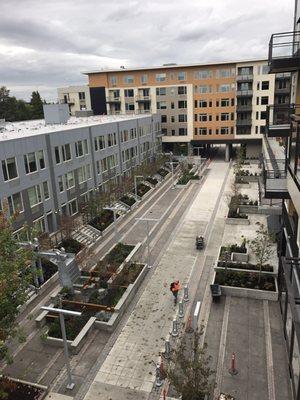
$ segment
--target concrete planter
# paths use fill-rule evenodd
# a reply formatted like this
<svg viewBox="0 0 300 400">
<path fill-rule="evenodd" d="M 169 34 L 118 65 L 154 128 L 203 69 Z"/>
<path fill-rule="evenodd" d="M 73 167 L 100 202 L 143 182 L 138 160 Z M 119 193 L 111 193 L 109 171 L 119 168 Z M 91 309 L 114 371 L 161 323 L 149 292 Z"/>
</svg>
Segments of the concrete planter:
<svg viewBox="0 0 300 400">
<path fill-rule="evenodd" d="M 143 280 L 149 269 L 147 265 L 144 266 L 140 273 L 133 284 L 130 284 L 117 304 L 114 309 L 114 312 L 108 322 L 101 321 L 95 320 L 95 328 L 111 332 L 114 330 L 125 311 L 127 307 L 132 300 L 134 296 L 141 284 Z"/>
<path fill-rule="evenodd" d="M 249 188 L 249 183 L 238 183 L 236 184 L 237 188 L 241 189 L 245 188 Z"/>
<path fill-rule="evenodd" d="M 178 184 L 176 182 L 175 187 L 178 188 L 188 188 L 190 185 L 192 180 L 189 180 L 187 184 L 186 185 Z"/>
<path fill-rule="evenodd" d="M 240 204 L 239 207 L 240 212 L 244 214 L 257 214 L 258 212 L 258 205 L 246 205 Z"/>
<path fill-rule="evenodd" d="M 258 270 L 249 269 L 233 268 L 229 267 L 228 266 L 227 271 L 238 272 L 256 273 L 260 273 L 259 272 Z M 265 271 L 261 272 L 265 275 L 269 275 L 272 276 L 277 277 L 277 273 L 273 271 L 274 272 Z M 215 271 L 223 271 L 227 269 L 224 267 L 220 267 L 216 265 L 215 268 L 214 266 Z"/>
<path fill-rule="evenodd" d="M 73 354 L 78 354 L 87 339 L 88 336 L 92 330 L 94 326 L 96 319 L 95 317 L 91 317 L 87 322 L 73 341 L 68 340 L 67 339 L 68 347 L 72 353 Z M 58 338 L 54 338 L 47 335 L 46 340 L 45 338 L 46 343 L 52 346 L 59 347 L 63 347 L 63 339 Z"/>
<path fill-rule="evenodd" d="M 245 176 L 240 176 L 239 178 L 245 182 L 245 183 L 249 183 L 258 182 L 259 178 L 259 176 L 251 175 L 253 176 L 247 175 Z"/>
<path fill-rule="evenodd" d="M 232 252 L 231 255 L 230 261 L 237 262 L 248 262 L 249 258 L 249 256 L 248 252 L 244 253 Z M 217 266 L 219 261 L 222 262 L 221 257 L 221 248 L 225 246 L 220 246 L 216 263 L 215 265 Z"/>
<path fill-rule="evenodd" d="M 33 388 L 40 389 L 38 390 L 44 391 L 37 397 L 35 397 L 35 400 L 41 400 L 45 399 L 47 395 L 49 390 L 47 386 L 41 385 L 36 383 L 28 382 L 30 381 L 21 380 L 16 378 L 4 376 L 7 378 L 11 381 L 17 383 L 29 386 Z M 0 374 L 0 378 L 3 378 L 3 376 L 4 375 Z"/>
<path fill-rule="evenodd" d="M 277 279 L 278 278 L 274 277 L 276 291 L 269 291 L 256 289 L 240 288 L 241 287 L 226 286 L 220 285 L 222 294 L 226 296 L 231 296 L 261 300 L 277 301 L 278 299 L 278 290 Z M 216 283 L 215 280 L 216 276 L 216 272 L 215 270 L 213 277 L 212 284 Z M 255 273 L 255 271 L 251 271 L 251 273 Z M 230 270 L 233 271 L 233 269 Z M 242 271 L 245 272 L 245 270 Z"/>
<path fill-rule="evenodd" d="M 225 224 L 232 225 L 249 225 L 250 223 L 249 219 L 247 218 L 231 218 L 227 217 L 225 220 Z"/>
</svg>

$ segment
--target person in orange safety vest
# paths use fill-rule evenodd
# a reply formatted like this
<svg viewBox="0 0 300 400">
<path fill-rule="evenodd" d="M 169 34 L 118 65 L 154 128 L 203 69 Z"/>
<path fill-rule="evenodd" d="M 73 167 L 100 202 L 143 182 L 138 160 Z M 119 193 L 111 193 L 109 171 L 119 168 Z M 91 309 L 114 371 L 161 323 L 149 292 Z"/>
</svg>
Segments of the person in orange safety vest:
<svg viewBox="0 0 300 400">
<path fill-rule="evenodd" d="M 179 280 L 175 280 L 177 281 L 172 282 L 170 286 L 170 290 L 171 290 L 174 297 L 174 304 L 178 304 L 177 303 L 178 292 L 181 288 Z"/>
</svg>

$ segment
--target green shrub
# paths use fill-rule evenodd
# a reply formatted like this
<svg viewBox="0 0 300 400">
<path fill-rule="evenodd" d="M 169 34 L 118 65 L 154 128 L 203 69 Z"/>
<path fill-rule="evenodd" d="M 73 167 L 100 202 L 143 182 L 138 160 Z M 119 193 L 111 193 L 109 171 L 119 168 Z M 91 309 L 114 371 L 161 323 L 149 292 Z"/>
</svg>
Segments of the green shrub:
<svg viewBox="0 0 300 400">
<path fill-rule="evenodd" d="M 274 277 L 272 276 L 261 274 L 261 276 L 257 273 L 244 272 L 236 271 L 225 270 L 221 271 L 217 271 L 216 274 L 215 283 L 225 286 L 242 287 L 250 289 L 258 289 L 270 291 L 274 291 L 276 290 Z"/>
<path fill-rule="evenodd" d="M 76 254 L 84 247 L 83 244 L 82 244 L 75 239 L 71 238 L 66 238 L 61 241 L 62 242 L 58 245 L 58 249 L 59 248 L 63 247 L 67 253 L 72 253 Z"/>
</svg>

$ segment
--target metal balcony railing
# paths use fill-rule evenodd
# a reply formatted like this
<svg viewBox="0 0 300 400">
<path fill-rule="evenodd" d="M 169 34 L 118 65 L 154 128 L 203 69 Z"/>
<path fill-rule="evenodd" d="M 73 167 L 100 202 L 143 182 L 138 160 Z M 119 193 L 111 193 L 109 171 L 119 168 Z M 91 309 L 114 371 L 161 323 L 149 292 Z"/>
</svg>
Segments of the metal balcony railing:
<svg viewBox="0 0 300 400">
<path fill-rule="evenodd" d="M 236 80 L 239 81 L 252 81 L 253 79 L 253 74 L 239 74 L 238 76 L 237 74 Z"/>
<path fill-rule="evenodd" d="M 294 31 L 290 32 L 277 33 L 272 35 L 269 44 L 269 51 L 268 62 L 270 69 L 270 73 L 283 72 L 288 72 L 300 70 L 300 32 Z"/>
<path fill-rule="evenodd" d="M 251 112 L 252 110 L 252 104 L 242 105 L 237 104 L 237 112 Z"/>
<path fill-rule="evenodd" d="M 241 90 L 237 90 L 236 94 L 238 97 L 247 96 L 252 96 L 253 94 L 253 90 L 247 89 L 239 89 Z"/>
<path fill-rule="evenodd" d="M 245 119 L 241 120 L 237 119 L 236 124 L 236 126 L 251 126 L 252 124 L 252 123 L 251 119 Z"/>
<path fill-rule="evenodd" d="M 263 174 L 262 174 L 264 186 L 265 194 L 265 198 L 289 198 L 289 195 L 287 187 L 287 173 L 285 167 L 277 163 L 275 165 L 275 169 L 271 169 L 274 165 L 273 161 L 269 160 L 264 160 L 263 165 Z"/>
<path fill-rule="evenodd" d="M 118 96 L 110 96 L 106 97 L 106 102 L 109 103 L 120 103 L 121 101 L 120 97 Z"/>
<path fill-rule="evenodd" d="M 290 132 L 291 116 L 295 111 L 295 104 L 277 104 L 275 105 L 271 105 L 267 106 L 266 111 L 266 134 L 270 137 L 284 137 L 289 136 Z"/>
<path fill-rule="evenodd" d="M 151 100 L 151 96 L 149 95 L 140 95 L 136 96 L 135 100 L 138 102 L 150 102 Z"/>
</svg>

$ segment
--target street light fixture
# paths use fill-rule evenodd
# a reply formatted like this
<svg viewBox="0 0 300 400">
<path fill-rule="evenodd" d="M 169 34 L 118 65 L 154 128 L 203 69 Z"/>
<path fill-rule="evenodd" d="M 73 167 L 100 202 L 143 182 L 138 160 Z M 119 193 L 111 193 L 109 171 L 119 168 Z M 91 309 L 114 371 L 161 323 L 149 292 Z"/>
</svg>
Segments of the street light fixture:
<svg viewBox="0 0 300 400">
<path fill-rule="evenodd" d="M 141 221 L 146 222 L 147 241 L 147 260 L 148 268 L 151 268 L 151 261 L 150 244 L 150 237 L 149 222 L 157 222 L 161 220 L 161 218 L 156 219 L 154 218 L 148 218 L 142 217 L 140 218 L 135 218 L 137 221 Z"/>
<path fill-rule="evenodd" d="M 48 307 L 49 306 L 44 306 L 40 309 L 47 311 L 57 313 L 59 314 L 61 331 L 64 347 L 65 364 L 66 364 L 68 378 L 67 389 L 71 390 L 74 388 L 75 384 L 72 379 L 70 363 L 69 358 L 68 345 L 66 335 L 65 321 L 64 318 L 65 315 L 78 317 L 82 315 L 82 313 L 80 312 L 73 311 L 60 308 Z M 61 307 L 61 298 L 60 300 L 60 307 Z"/>
</svg>

